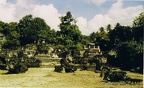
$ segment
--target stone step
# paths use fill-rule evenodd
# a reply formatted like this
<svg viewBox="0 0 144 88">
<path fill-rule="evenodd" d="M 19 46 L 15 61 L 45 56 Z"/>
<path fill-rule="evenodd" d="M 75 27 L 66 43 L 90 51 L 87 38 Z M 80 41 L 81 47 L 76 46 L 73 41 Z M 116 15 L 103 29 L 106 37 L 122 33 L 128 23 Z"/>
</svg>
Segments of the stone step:
<svg viewBox="0 0 144 88">
<path fill-rule="evenodd" d="M 36 58 L 41 59 L 60 59 L 62 58 L 58 58 L 50 57 L 37 57 L 36 55 Z"/>
<path fill-rule="evenodd" d="M 58 65 L 59 64 L 60 66 L 60 63 L 55 62 L 51 63 L 50 61 L 50 63 L 46 63 L 42 62 L 42 65 Z"/>
<path fill-rule="evenodd" d="M 42 61 L 60 61 L 61 58 L 40 58 L 36 57 L 36 58 L 41 60 Z"/>
<path fill-rule="evenodd" d="M 60 59 L 39 59 L 43 62 L 41 63 L 60 63 Z"/>
<path fill-rule="evenodd" d="M 39 67 L 41 68 L 54 68 L 55 65 L 43 65 L 41 66 Z"/>
<path fill-rule="evenodd" d="M 57 65 L 61 65 L 59 63 L 55 64 L 49 64 L 51 63 L 45 64 L 47 63 L 43 64 L 42 63 L 41 68 L 53 68 Z M 90 65 L 89 64 L 88 69 L 95 69 L 95 65 Z M 73 65 L 78 68 L 81 68 L 83 66 L 81 65 L 77 64 Z"/>
</svg>

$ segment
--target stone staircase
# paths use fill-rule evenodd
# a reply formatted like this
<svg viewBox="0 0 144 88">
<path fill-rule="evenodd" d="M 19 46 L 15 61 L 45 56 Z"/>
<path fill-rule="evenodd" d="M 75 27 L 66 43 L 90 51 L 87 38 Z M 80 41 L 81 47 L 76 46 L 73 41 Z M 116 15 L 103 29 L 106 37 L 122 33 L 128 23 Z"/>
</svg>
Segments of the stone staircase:
<svg viewBox="0 0 144 88">
<path fill-rule="evenodd" d="M 60 62 L 59 62 L 61 58 L 53 58 L 47 55 L 37 55 L 36 58 L 41 60 L 42 62 L 41 68 L 54 68 L 55 65 L 60 65 Z"/>
<path fill-rule="evenodd" d="M 42 62 L 41 68 L 54 68 L 55 65 L 60 65 L 60 59 L 62 58 L 53 58 L 49 56 L 44 54 L 45 55 L 37 55 L 36 58 L 41 60 Z M 88 65 L 88 69 L 90 70 L 94 70 L 96 65 L 95 64 L 93 65 Z M 75 64 L 75 67 L 79 68 L 82 66 L 79 64 Z"/>
</svg>

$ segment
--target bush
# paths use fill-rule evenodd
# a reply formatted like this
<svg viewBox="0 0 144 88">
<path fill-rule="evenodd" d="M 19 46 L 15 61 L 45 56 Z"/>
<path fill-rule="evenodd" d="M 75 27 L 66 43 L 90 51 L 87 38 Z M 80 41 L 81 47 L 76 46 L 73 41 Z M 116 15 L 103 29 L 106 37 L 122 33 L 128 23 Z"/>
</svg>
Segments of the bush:
<svg viewBox="0 0 144 88">
<path fill-rule="evenodd" d="M 15 73 L 13 74 L 17 73 L 15 74 L 22 73 L 26 73 L 24 72 L 28 71 L 28 67 L 26 63 L 24 62 L 19 62 L 13 67 L 15 68 L 10 68 L 8 71 L 8 73 Z"/>
<path fill-rule="evenodd" d="M 46 45 L 42 44 L 43 45 L 39 45 L 37 46 L 37 50 L 40 54 L 41 53 L 47 54 L 48 53 L 48 49 Z"/>
<path fill-rule="evenodd" d="M 66 74 L 67 73 L 71 72 L 75 72 L 77 69 L 76 67 L 72 66 L 71 67 L 67 66 L 68 67 L 64 67 L 65 69 Z"/>
<path fill-rule="evenodd" d="M 143 45 L 139 43 L 134 41 L 129 41 L 131 42 L 123 42 L 118 48 L 118 58 L 117 56 L 118 61 L 117 59 L 119 65 L 120 65 L 122 69 L 130 70 L 130 69 L 138 67 L 143 67 L 143 62 L 142 64 L 143 60 Z"/>
<path fill-rule="evenodd" d="M 126 77 L 126 75 L 127 73 L 123 71 L 114 71 L 112 72 L 109 71 L 105 72 L 104 76 L 104 80 L 115 82 L 124 81 Z"/>
<path fill-rule="evenodd" d="M 64 68 L 60 65 L 59 65 L 55 66 L 55 67 L 54 71 L 57 72 L 61 72 L 63 69 Z"/>
<path fill-rule="evenodd" d="M 37 59 L 33 57 L 29 59 L 28 60 L 28 67 L 40 67 L 42 62 L 40 59 Z"/>
</svg>

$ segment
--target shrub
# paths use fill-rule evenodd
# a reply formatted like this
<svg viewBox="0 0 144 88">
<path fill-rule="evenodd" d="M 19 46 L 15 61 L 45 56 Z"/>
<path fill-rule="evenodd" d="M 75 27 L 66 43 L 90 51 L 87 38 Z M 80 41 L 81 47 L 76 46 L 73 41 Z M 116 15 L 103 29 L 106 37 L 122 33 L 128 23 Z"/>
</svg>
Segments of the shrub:
<svg viewBox="0 0 144 88">
<path fill-rule="evenodd" d="M 60 65 L 59 65 L 55 66 L 55 67 L 54 71 L 57 72 L 61 72 L 63 69 L 64 68 Z"/>
<path fill-rule="evenodd" d="M 64 67 L 65 69 L 66 74 L 67 73 L 71 72 L 75 72 L 77 69 L 76 67 L 72 66 L 71 67 L 67 66 L 68 67 Z"/>
<path fill-rule="evenodd" d="M 40 54 L 41 53 L 47 54 L 48 53 L 48 49 L 46 45 L 42 44 L 43 45 L 39 45 L 37 46 L 37 50 Z"/>
<path fill-rule="evenodd" d="M 33 57 L 29 59 L 28 60 L 28 67 L 40 67 L 42 62 L 40 59 L 35 59 L 37 58 Z"/>
<path fill-rule="evenodd" d="M 24 62 L 19 62 L 13 67 L 15 68 L 10 68 L 8 71 L 8 73 L 14 73 L 18 74 L 19 73 L 23 73 L 27 71 L 28 71 L 28 67 L 26 63 Z"/>
</svg>

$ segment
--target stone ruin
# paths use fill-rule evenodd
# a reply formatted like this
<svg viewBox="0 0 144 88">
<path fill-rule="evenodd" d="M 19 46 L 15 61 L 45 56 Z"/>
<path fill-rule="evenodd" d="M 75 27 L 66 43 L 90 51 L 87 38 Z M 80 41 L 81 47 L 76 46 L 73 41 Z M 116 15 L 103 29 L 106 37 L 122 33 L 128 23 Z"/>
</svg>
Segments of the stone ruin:
<svg viewBox="0 0 144 88">
<path fill-rule="evenodd" d="M 63 58 L 63 60 L 68 60 L 66 59 L 70 60 L 66 62 L 66 61 L 62 63 L 66 65 L 64 66 L 67 66 L 71 64 L 73 64 L 73 67 L 80 68 L 82 70 L 88 70 L 88 68 L 95 68 L 92 70 L 101 70 L 101 69 L 107 62 L 107 58 L 104 57 L 101 53 L 100 47 L 95 45 L 95 43 L 89 43 L 88 45 L 84 46 L 84 47 L 83 51 L 72 51 Z M 55 66 L 55 71 L 61 71 L 62 68 L 60 67 L 63 67 L 62 64 L 58 66 Z"/>
<path fill-rule="evenodd" d="M 4 62 L 0 67 L 2 66 L 3 68 L 1 69 L 7 69 L 8 71 L 8 73 L 22 73 L 27 71 L 29 67 L 40 67 L 41 63 L 41 61 L 39 59 L 35 58 L 36 49 L 34 45 L 28 45 L 24 47 L 20 47 L 20 48 L 16 50 L 12 50 L 4 49 L 0 51 L 1 52 L 0 59 L 1 59 L 5 60 L 5 64 Z"/>
</svg>

